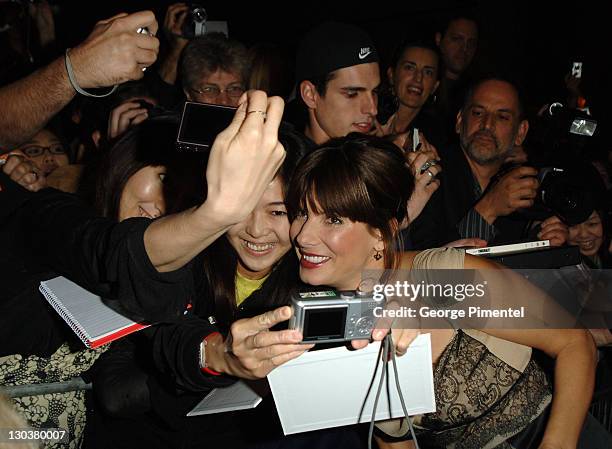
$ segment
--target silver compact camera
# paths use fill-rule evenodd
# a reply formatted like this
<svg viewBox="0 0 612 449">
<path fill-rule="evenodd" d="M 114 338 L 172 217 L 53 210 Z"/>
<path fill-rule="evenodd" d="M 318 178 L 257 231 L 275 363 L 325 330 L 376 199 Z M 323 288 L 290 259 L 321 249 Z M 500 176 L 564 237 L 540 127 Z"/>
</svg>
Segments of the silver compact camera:
<svg viewBox="0 0 612 449">
<path fill-rule="evenodd" d="M 298 292 L 292 295 L 290 304 L 293 310 L 293 315 L 289 322 L 289 328 L 301 331 L 303 336 L 302 343 L 322 343 L 341 342 L 360 339 L 369 339 L 375 323 L 374 308 L 384 307 L 384 298 L 374 299 L 372 293 L 359 291 L 338 291 L 330 289 L 328 290 Z"/>
</svg>

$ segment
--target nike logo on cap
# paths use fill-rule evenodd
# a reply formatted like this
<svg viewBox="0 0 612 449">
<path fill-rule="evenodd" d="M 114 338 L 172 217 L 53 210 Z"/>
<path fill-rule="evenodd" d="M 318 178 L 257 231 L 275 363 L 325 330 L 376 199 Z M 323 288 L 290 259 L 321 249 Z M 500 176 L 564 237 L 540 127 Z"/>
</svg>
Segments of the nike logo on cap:
<svg viewBox="0 0 612 449">
<path fill-rule="evenodd" d="M 363 47 L 365 48 L 361 48 L 358 55 L 359 59 L 363 60 L 364 59 L 372 53 L 372 50 L 369 48 L 371 47 Z"/>
</svg>

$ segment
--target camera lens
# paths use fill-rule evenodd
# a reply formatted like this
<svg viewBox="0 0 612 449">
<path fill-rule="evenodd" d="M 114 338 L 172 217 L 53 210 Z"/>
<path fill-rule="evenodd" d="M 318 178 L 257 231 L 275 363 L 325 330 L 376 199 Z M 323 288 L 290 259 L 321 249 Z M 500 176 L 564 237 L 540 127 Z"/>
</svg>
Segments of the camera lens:
<svg viewBox="0 0 612 449">
<path fill-rule="evenodd" d="M 201 7 L 195 7 L 192 11 L 192 16 L 194 21 L 197 22 L 205 22 L 207 19 L 207 14 L 205 9 Z"/>
</svg>

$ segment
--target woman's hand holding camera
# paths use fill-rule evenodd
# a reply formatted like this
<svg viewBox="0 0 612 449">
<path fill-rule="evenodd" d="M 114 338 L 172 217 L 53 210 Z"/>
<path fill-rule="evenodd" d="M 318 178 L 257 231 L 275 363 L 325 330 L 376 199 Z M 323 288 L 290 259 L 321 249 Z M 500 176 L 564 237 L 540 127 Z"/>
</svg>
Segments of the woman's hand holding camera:
<svg viewBox="0 0 612 449">
<path fill-rule="evenodd" d="M 265 377 L 271 371 L 278 366 L 301 355 L 315 345 L 300 344 L 302 337 L 301 332 L 293 330 L 270 331 L 271 327 L 291 317 L 291 307 L 284 306 L 249 319 L 242 319 L 233 323 L 230 329 L 230 333 L 224 341 L 222 335 L 216 335 L 207 340 L 206 358 L 208 366 L 215 371 L 247 379 L 256 379 Z"/>
<path fill-rule="evenodd" d="M 278 131 L 284 108 L 284 101 L 279 97 L 268 98 L 264 91 L 249 91 L 243 95 L 231 124 L 217 136 L 211 148 L 206 170 L 207 196 L 203 204 L 178 214 L 162 217 L 147 228 L 144 238 L 146 251 L 152 263 L 159 272 L 166 272 L 181 268 L 236 223 L 246 218 L 256 206 L 264 191 L 273 179 L 285 156 L 284 147 L 278 142 Z"/>
<path fill-rule="evenodd" d="M 249 91 L 242 96 L 232 123 L 218 135 L 211 149 L 206 172 L 208 191 L 207 201 L 202 205 L 203 211 L 210 212 L 206 215 L 214 218 L 220 227 L 230 226 L 246 218 L 255 207 L 266 188 L 273 179 L 285 156 L 284 148 L 278 140 L 278 131 L 284 108 L 284 101 L 279 97 L 268 97 L 264 91 Z"/>
</svg>

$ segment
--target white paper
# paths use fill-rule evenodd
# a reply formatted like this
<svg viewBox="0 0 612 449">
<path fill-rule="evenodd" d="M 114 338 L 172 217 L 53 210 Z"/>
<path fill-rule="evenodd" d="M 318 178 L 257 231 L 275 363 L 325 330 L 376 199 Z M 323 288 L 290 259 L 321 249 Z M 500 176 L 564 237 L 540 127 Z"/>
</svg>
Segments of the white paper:
<svg viewBox="0 0 612 449">
<path fill-rule="evenodd" d="M 186 415 L 189 416 L 194 416 L 210 414 L 231 411 L 255 408 L 263 399 L 256 393 L 245 383 L 241 381 L 237 382 L 227 387 L 214 389 Z"/>
<path fill-rule="evenodd" d="M 371 421 L 372 411 L 382 367 L 382 362 L 378 367 L 375 378 L 374 373 L 381 343 L 373 343 L 363 350 L 350 351 L 345 347 L 309 352 L 273 370 L 268 378 L 285 435 L 325 428 L 348 425 Z M 423 334 L 416 338 L 404 356 L 396 358 L 401 388 L 409 415 L 435 412 L 435 407 L 430 334 Z M 396 389 L 393 368 L 390 361 L 388 372 L 389 376 L 383 386 L 375 419 L 380 420 L 405 416 Z"/>
</svg>

